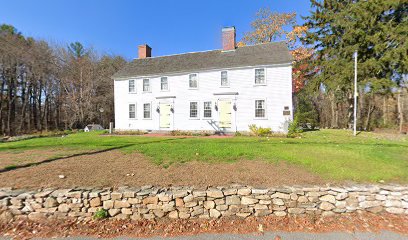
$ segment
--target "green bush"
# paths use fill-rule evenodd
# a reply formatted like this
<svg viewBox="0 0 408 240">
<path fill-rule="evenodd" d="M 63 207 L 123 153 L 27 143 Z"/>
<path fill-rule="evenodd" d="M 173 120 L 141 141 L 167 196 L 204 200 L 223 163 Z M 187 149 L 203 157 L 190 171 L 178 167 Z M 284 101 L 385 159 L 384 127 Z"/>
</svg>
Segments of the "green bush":
<svg viewBox="0 0 408 240">
<path fill-rule="evenodd" d="M 108 216 L 108 211 L 102 208 L 99 209 L 94 213 L 93 218 L 98 220 L 107 218 Z"/>
<path fill-rule="evenodd" d="M 316 108 L 313 104 L 313 98 L 305 91 L 300 91 L 296 96 L 296 110 L 297 122 L 297 126 L 301 127 L 304 129 L 312 129 L 312 130 L 319 126 L 319 116 L 318 112 Z"/>
<path fill-rule="evenodd" d="M 243 136 L 243 134 L 241 132 L 237 131 L 236 131 L 234 135 L 237 136 Z"/>
<path fill-rule="evenodd" d="M 296 114 L 294 120 L 290 123 L 288 128 L 288 132 L 287 136 L 291 138 L 297 137 L 298 136 L 303 132 L 302 128 L 299 125 L 299 116 L 300 115 Z"/>
<path fill-rule="evenodd" d="M 65 130 L 62 132 L 66 135 L 74 133 L 72 132 L 74 131 L 67 129 L 69 130 Z"/>
<path fill-rule="evenodd" d="M 258 127 L 254 124 L 250 125 L 249 124 L 249 129 L 252 134 L 256 136 L 267 136 L 271 134 L 272 134 L 271 128 L 266 128 Z"/>
</svg>

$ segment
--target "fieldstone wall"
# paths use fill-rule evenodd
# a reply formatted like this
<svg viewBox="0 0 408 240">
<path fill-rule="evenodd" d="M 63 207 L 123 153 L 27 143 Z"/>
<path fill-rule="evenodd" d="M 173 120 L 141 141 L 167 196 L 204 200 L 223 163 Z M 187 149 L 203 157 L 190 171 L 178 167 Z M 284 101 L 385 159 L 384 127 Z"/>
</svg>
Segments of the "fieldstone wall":
<svg viewBox="0 0 408 240">
<path fill-rule="evenodd" d="M 0 220 L 22 219 L 39 220 L 50 218 L 64 219 L 68 217 L 83 218 L 91 218 L 99 209 L 106 209 L 110 217 L 121 219 L 151 219 L 167 217 L 173 219 L 235 217 L 264 216 L 272 214 L 278 216 L 309 214 L 327 216 L 358 211 L 366 211 L 375 213 L 386 212 L 394 214 L 408 214 L 408 186 L 386 186 L 382 185 L 335 187 L 293 187 L 271 188 L 256 188 L 245 186 L 234 185 L 227 187 L 211 187 L 206 189 L 174 187 L 168 188 L 158 188 L 151 186 L 146 186 L 139 188 L 122 187 L 114 190 L 110 188 L 99 189 L 87 188 L 63 189 L 43 189 L 35 191 L 0 189 Z"/>
</svg>

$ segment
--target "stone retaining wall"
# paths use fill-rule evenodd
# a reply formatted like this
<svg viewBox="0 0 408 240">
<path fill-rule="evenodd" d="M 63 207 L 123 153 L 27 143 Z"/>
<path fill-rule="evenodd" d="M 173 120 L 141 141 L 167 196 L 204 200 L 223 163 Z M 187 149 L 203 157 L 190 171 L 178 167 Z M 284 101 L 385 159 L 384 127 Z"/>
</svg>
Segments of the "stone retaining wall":
<svg viewBox="0 0 408 240">
<path fill-rule="evenodd" d="M 122 219 L 151 219 L 167 217 L 173 219 L 234 217 L 264 216 L 272 214 L 278 216 L 306 214 L 312 214 L 325 216 L 360 211 L 367 211 L 375 213 L 386 212 L 396 214 L 408 214 L 408 186 L 387 186 L 381 185 L 338 187 L 299 187 L 261 188 L 233 185 L 234 186 L 202 189 L 173 187 L 169 188 L 159 188 L 148 186 L 137 188 L 122 187 L 115 190 L 110 188 L 100 189 L 86 188 L 64 189 L 45 189 L 34 191 L 0 189 L 0 219 L 10 220 L 12 218 L 38 220 L 49 218 L 63 219 L 68 217 L 85 218 L 91 218 L 95 212 L 102 208 L 107 210 L 110 217 Z"/>
</svg>

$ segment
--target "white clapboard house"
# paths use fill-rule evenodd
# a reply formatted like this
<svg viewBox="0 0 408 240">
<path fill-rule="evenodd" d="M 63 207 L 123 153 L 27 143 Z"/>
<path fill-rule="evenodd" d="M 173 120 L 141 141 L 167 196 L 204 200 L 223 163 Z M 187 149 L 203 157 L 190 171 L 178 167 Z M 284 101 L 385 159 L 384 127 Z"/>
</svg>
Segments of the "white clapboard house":
<svg viewBox="0 0 408 240">
<path fill-rule="evenodd" d="M 147 45 L 141 45 L 138 50 L 139 56 L 114 75 L 115 130 L 133 130 L 166 131 L 176 130 L 225 132 L 248 131 L 251 124 L 262 127 L 268 127 L 277 132 L 283 132 L 287 130 L 288 124 L 292 119 L 292 58 L 286 44 L 282 42 L 266 43 L 252 46 L 236 47 L 236 35 L 234 27 L 222 28 L 222 49 L 154 57 L 151 56 L 151 48 Z"/>
</svg>

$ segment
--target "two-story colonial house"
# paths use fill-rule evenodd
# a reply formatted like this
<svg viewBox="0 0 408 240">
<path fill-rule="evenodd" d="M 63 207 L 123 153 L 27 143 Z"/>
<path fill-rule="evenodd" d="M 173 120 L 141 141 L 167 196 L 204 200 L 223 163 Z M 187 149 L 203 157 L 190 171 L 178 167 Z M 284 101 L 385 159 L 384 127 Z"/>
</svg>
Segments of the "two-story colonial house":
<svg viewBox="0 0 408 240">
<path fill-rule="evenodd" d="M 155 57 L 151 56 L 152 49 L 147 45 L 141 45 L 138 50 L 139 58 L 132 61 L 114 75 L 115 129 L 120 130 L 134 130 L 163 131 L 180 130 L 199 131 L 203 130 L 221 132 L 249 131 L 249 125 L 254 124 L 261 127 L 268 127 L 275 131 L 283 132 L 287 130 L 288 122 L 292 120 L 292 58 L 286 44 L 282 42 L 276 42 L 236 48 L 236 35 L 234 27 L 222 28 L 222 49 Z"/>
</svg>

